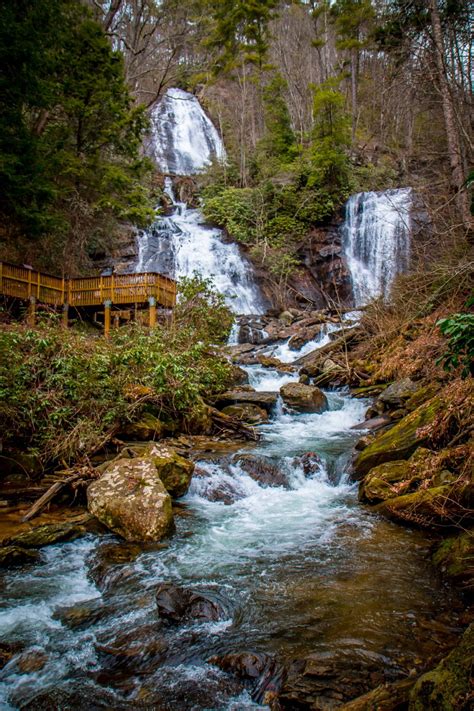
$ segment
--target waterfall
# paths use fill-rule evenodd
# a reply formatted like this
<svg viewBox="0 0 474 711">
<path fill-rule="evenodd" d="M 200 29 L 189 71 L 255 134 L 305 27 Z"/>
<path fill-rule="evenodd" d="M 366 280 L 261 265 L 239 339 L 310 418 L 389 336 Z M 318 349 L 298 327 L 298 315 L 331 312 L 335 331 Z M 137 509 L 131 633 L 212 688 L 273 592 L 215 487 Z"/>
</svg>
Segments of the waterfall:
<svg viewBox="0 0 474 711">
<path fill-rule="evenodd" d="M 194 95 L 177 88 L 170 88 L 151 111 L 151 140 L 146 149 L 164 174 L 185 175 L 196 174 L 209 165 L 214 158 L 222 160 L 225 156 L 225 150 L 218 132 Z"/>
<path fill-rule="evenodd" d="M 345 220 L 342 230 L 343 241 L 346 258 L 351 277 L 355 306 L 361 306 L 379 296 L 388 297 L 395 276 L 407 270 L 410 257 L 411 213 L 413 202 L 413 192 L 411 188 L 404 188 L 377 192 L 364 192 L 353 195 L 347 202 Z"/>
<path fill-rule="evenodd" d="M 215 288 L 224 295 L 230 308 L 237 314 L 259 314 L 265 311 L 264 303 L 253 277 L 252 267 L 241 254 L 236 244 L 224 241 L 222 231 L 205 224 L 199 210 L 191 209 L 185 204 L 176 200 L 170 175 L 194 175 L 210 165 L 213 158 L 222 159 L 226 156 L 223 143 L 216 129 L 195 96 L 179 89 L 169 89 L 151 113 L 151 140 L 146 148 L 162 173 L 166 174 L 164 191 L 171 201 L 174 210 L 170 216 L 160 216 L 148 229 L 138 232 L 138 258 L 135 267 L 136 272 L 152 271 L 159 272 L 177 279 L 199 273 L 202 277 L 211 279 Z"/>
<path fill-rule="evenodd" d="M 172 215 L 159 218 L 150 228 L 139 233 L 138 246 L 138 260 L 135 268 L 137 272 L 154 271 L 166 274 L 173 278 L 190 277 L 196 272 L 205 278 L 211 278 L 215 288 L 225 296 L 227 303 L 233 312 L 240 314 L 256 314 L 263 313 L 265 309 L 258 287 L 254 282 L 251 265 L 242 257 L 236 244 L 222 241 L 222 231 L 204 224 L 200 210 L 189 209 L 185 203 L 176 202 L 173 192 L 171 180 L 168 176 L 165 180 L 165 192 L 172 201 L 174 209 Z"/>
</svg>

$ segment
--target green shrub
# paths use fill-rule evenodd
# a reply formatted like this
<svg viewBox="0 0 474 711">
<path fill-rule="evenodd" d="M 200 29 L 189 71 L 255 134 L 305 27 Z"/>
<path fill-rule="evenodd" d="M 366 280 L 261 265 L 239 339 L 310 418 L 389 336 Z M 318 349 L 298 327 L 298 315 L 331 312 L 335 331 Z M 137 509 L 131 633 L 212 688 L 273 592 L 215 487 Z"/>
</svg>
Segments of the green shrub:
<svg viewBox="0 0 474 711">
<path fill-rule="evenodd" d="M 446 351 L 437 362 L 442 363 L 445 370 L 449 371 L 462 366 L 461 377 L 466 378 L 469 374 L 474 375 L 474 314 L 470 313 L 458 313 L 450 316 L 450 317 L 439 320 L 437 324 L 441 331 L 448 339 L 448 347 Z M 474 305 L 474 297 L 468 302 L 467 306 Z"/>
<path fill-rule="evenodd" d="M 228 386 L 229 368 L 227 361 L 217 353 L 212 344 L 225 338 L 232 324 L 232 317 L 219 296 L 213 294 L 209 284 L 196 277 L 182 285 L 181 299 L 172 324 L 158 327 L 151 332 L 136 325 L 113 330 L 110 340 L 71 329 L 64 333 L 56 323 L 46 323 L 33 330 L 21 326 L 5 327 L 0 330 L 0 419 L 4 448 L 15 447 L 37 453 L 44 463 L 61 460 L 74 461 L 96 450 L 123 424 L 137 419 L 151 405 L 160 417 L 180 427 L 202 409 L 202 398 L 211 396 Z"/>
</svg>

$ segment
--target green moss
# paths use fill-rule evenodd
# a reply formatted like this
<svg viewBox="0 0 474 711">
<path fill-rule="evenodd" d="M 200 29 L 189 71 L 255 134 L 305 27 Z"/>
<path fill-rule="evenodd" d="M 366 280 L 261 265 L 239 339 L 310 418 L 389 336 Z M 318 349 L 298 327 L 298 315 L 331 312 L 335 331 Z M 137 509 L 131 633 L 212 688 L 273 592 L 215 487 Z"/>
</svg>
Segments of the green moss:
<svg viewBox="0 0 474 711">
<path fill-rule="evenodd" d="M 432 422 L 439 411 L 443 406 L 443 402 L 438 396 L 428 402 L 400 420 L 393 428 L 376 436 L 372 443 L 359 454 L 354 464 L 356 477 L 361 478 L 374 467 L 385 462 L 410 458 L 409 457 L 418 447 L 426 442 L 426 437 L 419 433 L 419 429 Z"/>
<path fill-rule="evenodd" d="M 403 482 L 408 482 L 412 477 L 411 469 L 407 460 L 397 461 L 384 463 L 370 470 L 370 471 L 361 483 L 359 489 L 359 500 L 374 504 L 397 496 L 397 491 L 393 485 Z"/>
<path fill-rule="evenodd" d="M 441 543 L 433 557 L 434 563 L 442 569 L 445 574 L 473 592 L 474 582 L 474 529 L 461 533 L 460 535 L 448 538 Z"/>
<path fill-rule="evenodd" d="M 409 711 L 453 711 L 457 709 L 469 709 L 470 686 L 472 669 L 474 661 L 474 625 L 471 624 L 464 634 L 458 646 L 444 659 L 440 662 L 436 668 L 420 677 L 410 694 Z"/>
</svg>

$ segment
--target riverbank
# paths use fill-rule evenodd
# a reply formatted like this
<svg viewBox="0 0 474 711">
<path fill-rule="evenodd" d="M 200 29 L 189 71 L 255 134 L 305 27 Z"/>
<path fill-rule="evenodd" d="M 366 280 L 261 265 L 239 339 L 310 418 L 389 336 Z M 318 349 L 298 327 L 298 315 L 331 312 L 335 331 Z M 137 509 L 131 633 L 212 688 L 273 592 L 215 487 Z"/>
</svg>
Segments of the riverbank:
<svg viewBox="0 0 474 711">
<path fill-rule="evenodd" d="M 405 699 L 412 693 L 411 708 L 417 708 L 412 685 L 452 650 L 470 619 L 465 607 L 468 564 L 461 567 L 462 597 L 444 586 L 430 560 L 441 530 L 421 525 L 407 529 L 373 515 L 370 505 L 358 503 L 356 489 L 350 479 L 352 452 L 363 434 L 364 451 L 411 413 L 386 421 L 397 409 L 384 403 L 382 428 L 373 435 L 364 419 L 370 400 L 359 396 L 379 393 L 371 408 L 381 407 L 380 395 L 388 382 L 364 380 L 365 391 L 350 398 L 346 390 L 332 391 L 326 387 L 342 387 L 357 366 L 359 389 L 362 350 L 368 346 L 357 327 L 326 316 L 320 324 L 308 324 L 308 314 L 289 314 L 252 330 L 259 343 L 229 347 L 234 361 L 243 361 L 234 372 L 233 394 L 211 399 L 220 410 L 243 407 L 243 421 L 249 418 L 249 399 L 259 400 L 263 423 L 258 426 L 261 443 L 225 442 L 221 437 L 180 437 L 164 442 L 195 466 L 188 493 L 173 503 L 175 534 L 157 543 L 122 543 L 87 517 L 48 526 L 49 546 L 39 551 L 21 544 L 37 561 L 2 574 L 6 592 L 0 617 L 4 635 L 2 688 L 11 708 L 72 708 L 78 693 L 87 693 L 94 703 L 125 707 L 249 709 L 264 703 L 274 709 L 339 707 L 377 687 L 374 698 Z M 295 401 L 289 409 L 278 396 L 281 388 L 300 380 L 311 389 L 325 372 L 326 409 L 299 413 Z M 450 560 L 454 548 L 444 543 L 443 567 L 459 569 L 459 561 Z M 166 607 L 182 611 L 170 619 L 161 602 L 166 591 Z M 136 444 L 121 455 L 137 460 Z M 46 535 L 33 521 L 25 527 Z M 328 359 L 339 368 L 328 376 Z M 287 345 L 297 335 L 298 351 Z M 188 591 L 202 597 L 191 604 Z M 417 393 L 403 394 L 403 405 Z M 357 708 L 369 708 L 363 697 Z M 461 545 L 462 556 L 471 554 Z"/>
</svg>

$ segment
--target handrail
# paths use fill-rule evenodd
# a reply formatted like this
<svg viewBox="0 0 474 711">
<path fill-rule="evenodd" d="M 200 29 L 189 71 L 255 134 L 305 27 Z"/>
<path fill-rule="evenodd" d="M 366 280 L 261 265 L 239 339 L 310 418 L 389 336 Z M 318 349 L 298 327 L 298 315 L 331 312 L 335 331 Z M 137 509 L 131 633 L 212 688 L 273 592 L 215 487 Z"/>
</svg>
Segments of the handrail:
<svg viewBox="0 0 474 711">
<path fill-rule="evenodd" d="M 60 278 L 28 268 L 0 261 L 0 294 L 24 300 L 33 300 L 55 306 L 67 305 L 74 307 L 103 305 L 106 300 L 118 305 L 142 303 L 153 297 L 162 307 L 173 308 L 176 303 L 176 282 L 171 278 L 156 272 L 149 272 L 104 276 L 71 278 L 71 279 Z"/>
</svg>

